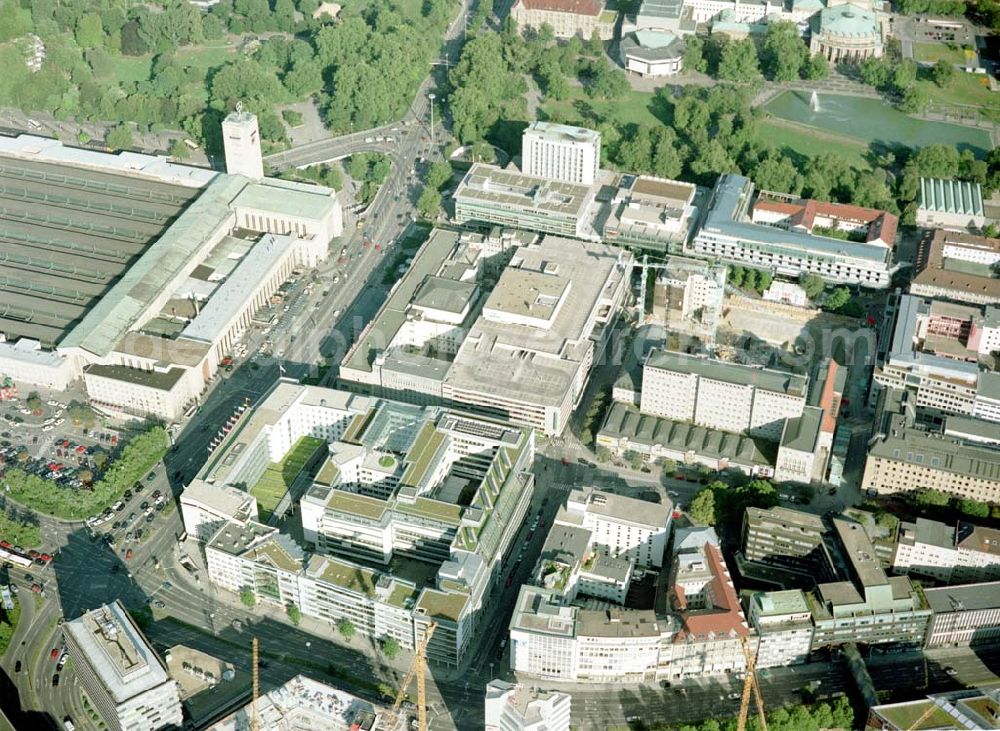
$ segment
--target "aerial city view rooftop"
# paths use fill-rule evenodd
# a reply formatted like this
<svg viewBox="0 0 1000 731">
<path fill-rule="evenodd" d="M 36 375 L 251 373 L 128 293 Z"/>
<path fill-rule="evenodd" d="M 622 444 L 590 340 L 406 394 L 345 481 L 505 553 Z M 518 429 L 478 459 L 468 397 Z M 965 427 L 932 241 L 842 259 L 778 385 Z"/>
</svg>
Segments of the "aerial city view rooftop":
<svg viewBox="0 0 1000 731">
<path fill-rule="evenodd" d="M 342 4 L 317 0 L 0 1 L 0 731 L 968 731 L 1000 728 L 1000 4 L 994 0 L 361 0 Z"/>
</svg>

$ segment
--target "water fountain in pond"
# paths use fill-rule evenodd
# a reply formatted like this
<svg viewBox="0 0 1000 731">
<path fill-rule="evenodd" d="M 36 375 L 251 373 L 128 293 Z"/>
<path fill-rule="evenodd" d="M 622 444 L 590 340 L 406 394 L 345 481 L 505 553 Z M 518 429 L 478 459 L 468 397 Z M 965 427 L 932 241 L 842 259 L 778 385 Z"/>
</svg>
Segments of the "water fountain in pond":
<svg viewBox="0 0 1000 731">
<path fill-rule="evenodd" d="M 815 90 L 811 93 L 809 105 L 812 112 L 818 113 L 821 112 L 819 98 Z"/>
</svg>

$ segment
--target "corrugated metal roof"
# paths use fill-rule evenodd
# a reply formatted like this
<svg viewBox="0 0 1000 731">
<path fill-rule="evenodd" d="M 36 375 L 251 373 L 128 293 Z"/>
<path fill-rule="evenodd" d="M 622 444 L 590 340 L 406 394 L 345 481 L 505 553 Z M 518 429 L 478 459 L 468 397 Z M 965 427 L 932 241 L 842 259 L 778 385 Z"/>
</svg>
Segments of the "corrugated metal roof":
<svg viewBox="0 0 1000 731">
<path fill-rule="evenodd" d="M 230 218 L 235 215 L 230 209 L 230 204 L 248 182 L 243 176 L 219 175 L 209 183 L 204 191 L 125 274 L 119 281 L 60 343 L 60 349 L 78 347 L 102 357 L 111 352 L 119 338 L 132 327 L 172 279 L 177 276 L 198 249 L 222 227 L 231 225 Z"/>
<path fill-rule="evenodd" d="M 919 207 L 924 210 L 974 216 L 985 216 L 981 186 L 977 183 L 950 179 L 920 178 L 920 184 L 921 190 L 920 194 Z"/>
</svg>

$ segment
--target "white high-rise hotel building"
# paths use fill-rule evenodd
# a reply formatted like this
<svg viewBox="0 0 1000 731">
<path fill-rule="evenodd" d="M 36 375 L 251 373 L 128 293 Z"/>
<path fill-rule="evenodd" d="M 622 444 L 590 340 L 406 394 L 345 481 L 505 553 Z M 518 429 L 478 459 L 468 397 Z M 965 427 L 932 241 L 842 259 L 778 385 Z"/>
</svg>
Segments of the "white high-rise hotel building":
<svg viewBox="0 0 1000 731">
<path fill-rule="evenodd" d="M 522 139 L 522 172 L 526 175 L 546 178 L 557 181 L 587 185 L 593 185 L 600 166 L 601 137 L 598 131 L 566 125 L 535 121 L 524 131 Z"/>
</svg>

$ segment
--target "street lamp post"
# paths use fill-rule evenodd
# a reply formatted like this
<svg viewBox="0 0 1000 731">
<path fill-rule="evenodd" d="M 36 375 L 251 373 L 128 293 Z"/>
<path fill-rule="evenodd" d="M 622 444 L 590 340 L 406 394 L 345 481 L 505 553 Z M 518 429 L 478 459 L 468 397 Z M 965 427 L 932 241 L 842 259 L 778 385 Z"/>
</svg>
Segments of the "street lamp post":
<svg viewBox="0 0 1000 731">
<path fill-rule="evenodd" d="M 435 143 L 434 118 L 434 101 L 436 98 L 436 94 L 432 92 L 427 95 L 430 101 L 431 123 L 431 137 L 432 147 Z"/>
</svg>

